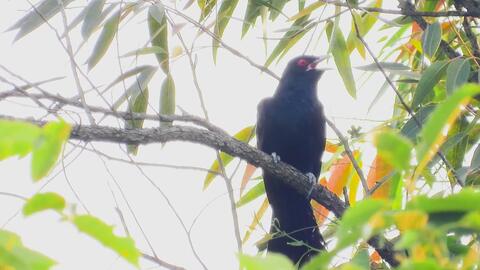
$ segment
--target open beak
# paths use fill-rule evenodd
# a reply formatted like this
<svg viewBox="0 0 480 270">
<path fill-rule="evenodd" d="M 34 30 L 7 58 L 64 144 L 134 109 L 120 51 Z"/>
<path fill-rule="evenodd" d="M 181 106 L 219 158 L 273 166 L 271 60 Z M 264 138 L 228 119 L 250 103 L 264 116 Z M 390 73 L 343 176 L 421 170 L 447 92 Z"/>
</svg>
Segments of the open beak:
<svg viewBox="0 0 480 270">
<path fill-rule="evenodd" d="M 313 62 L 308 65 L 306 71 L 314 70 L 315 69 L 321 70 L 325 70 L 327 69 L 317 68 L 317 66 L 318 64 L 323 61 L 329 58 L 331 56 L 327 55 L 323 55 L 321 56 L 320 56 Z"/>
</svg>

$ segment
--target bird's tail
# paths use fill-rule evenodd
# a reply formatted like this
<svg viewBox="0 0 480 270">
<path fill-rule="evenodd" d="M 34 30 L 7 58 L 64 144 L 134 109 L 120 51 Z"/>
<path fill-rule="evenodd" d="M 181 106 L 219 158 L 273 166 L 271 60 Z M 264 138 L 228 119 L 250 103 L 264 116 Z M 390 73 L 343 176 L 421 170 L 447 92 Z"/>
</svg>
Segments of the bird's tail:
<svg viewBox="0 0 480 270">
<path fill-rule="evenodd" d="M 293 215 L 286 217 L 275 216 L 272 220 L 271 230 L 272 238 L 268 244 L 268 252 L 277 252 L 288 256 L 292 261 L 297 263 L 301 266 L 321 251 L 325 249 L 325 243 L 323 238 L 320 233 L 311 208 L 308 201 L 308 206 L 299 211 Z"/>
</svg>

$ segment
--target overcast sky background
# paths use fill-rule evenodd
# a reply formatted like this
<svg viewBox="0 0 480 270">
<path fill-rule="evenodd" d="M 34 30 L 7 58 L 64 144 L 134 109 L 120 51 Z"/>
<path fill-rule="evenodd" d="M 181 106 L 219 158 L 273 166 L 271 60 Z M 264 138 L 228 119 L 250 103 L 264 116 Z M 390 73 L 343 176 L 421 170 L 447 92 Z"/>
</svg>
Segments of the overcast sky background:
<svg viewBox="0 0 480 270">
<path fill-rule="evenodd" d="M 124 234 L 120 219 L 114 208 L 116 199 L 126 219 L 128 227 L 139 248 L 147 253 L 151 252 L 126 204 L 116 183 L 120 186 L 149 240 L 160 258 L 188 269 L 200 269 L 178 220 L 167 204 L 167 197 L 187 227 L 200 214 L 191 234 L 194 246 L 209 269 L 237 269 L 236 248 L 230 210 L 224 182 L 218 177 L 206 191 L 202 191 L 205 172 L 141 166 L 142 172 L 134 165 L 109 160 L 91 152 L 73 146 L 79 142 L 72 141 L 65 149 L 64 171 L 61 163 L 50 175 L 38 183 L 33 183 L 30 176 L 29 157 L 20 160 L 13 158 L 0 162 L 0 191 L 31 196 L 47 183 L 43 190 L 58 192 L 80 213 L 88 212 L 115 226 L 115 233 Z M 217 65 L 213 64 L 211 53 L 211 40 L 204 34 L 195 44 L 198 59 L 197 72 L 211 121 L 232 134 L 255 123 L 257 103 L 263 98 L 272 95 L 278 82 L 227 51 L 219 49 Z M 26 245 L 49 256 L 59 262 L 55 269 L 135 269 L 95 241 L 80 233 L 69 223 L 61 221 L 58 213 L 46 212 L 25 219 L 21 214 L 10 219 L 22 206 L 23 201 L 10 197 L 0 196 L 0 226 L 19 234 Z M 43 86 L 48 91 L 67 97 L 77 94 L 67 55 L 49 27 L 43 26 L 19 41 L 12 43 L 16 32 L 3 32 L 24 14 L 29 7 L 28 0 L 2 1 L 0 13 L 0 63 L 31 83 L 59 76 L 66 78 Z M 351 125 L 360 126 L 367 132 L 381 120 L 391 118 L 393 95 L 390 89 L 369 113 L 367 109 L 384 81 L 380 74 L 375 74 L 363 84 L 367 76 L 361 72 L 354 71 L 358 89 L 357 100 L 352 99 L 347 93 L 337 72 L 333 70 L 327 72 L 319 83 L 318 95 L 324 106 L 327 114 L 345 134 Z M 99 32 L 95 33 L 76 55 L 76 59 L 93 83 L 102 89 L 118 76 L 120 71 L 117 55 L 117 45 L 121 55 L 145 45 L 148 40 L 148 31 L 145 12 L 121 27 L 119 36 L 103 60 L 89 73 L 84 63 L 91 52 Z M 141 146 L 137 161 L 208 168 L 215 157 L 215 152 L 205 147 L 188 143 L 169 143 L 162 148 L 159 144 Z M 177 104 L 190 113 L 202 116 L 187 57 L 180 57 L 171 61 L 171 71 L 176 84 Z M 227 29 L 224 41 L 258 63 L 263 63 L 266 58 L 259 25 L 240 40 L 241 21 L 233 19 Z M 0 101 L 0 114 L 21 117 L 45 115 L 31 101 L 20 99 L 13 101 Z M 262 200 L 239 209 L 240 226 L 242 237 Z M 127 70 L 142 64 L 158 65 L 153 54 L 137 58 L 120 58 L 122 69 Z M 113 156 L 127 160 L 123 146 L 103 143 L 94 143 L 88 146 Z M 158 92 L 164 76 L 159 70 L 150 83 L 150 104 L 158 111 Z M 279 76 L 289 58 L 304 53 L 307 43 L 302 42 L 291 50 L 272 70 Z M 387 31 L 371 31 L 367 39 L 375 52 L 379 51 L 378 39 L 392 33 Z M 307 54 L 327 54 L 328 47 L 324 36 L 316 45 L 308 47 Z M 289 25 L 280 17 L 277 23 L 269 23 L 268 30 L 272 37 L 278 38 L 280 34 L 275 32 Z M 262 237 L 263 233 L 259 228 L 244 249 L 247 254 L 256 254 L 254 242 Z M 87 1 L 75 1 L 67 12 L 69 22 L 78 13 Z M 198 30 L 191 24 L 182 29 L 183 36 L 189 45 Z M 355 51 L 351 58 L 354 66 L 372 63 L 372 59 L 362 60 Z M 83 41 L 78 28 L 70 34 L 75 48 Z M 364 164 L 368 165 L 373 158 L 372 148 L 364 146 Z M 247 1 L 241 1 L 233 17 L 242 18 Z M 232 185 L 237 189 L 245 166 L 243 161 Z M 111 101 L 123 89 L 120 84 L 105 96 Z M 62 19 L 58 16 L 50 21 L 54 27 L 63 32 Z M 342 27 L 345 35 L 351 30 L 348 16 L 343 16 Z M 0 75 L 20 85 L 25 84 L 0 69 Z M 294 1 L 286 6 L 285 13 L 291 15 L 297 13 Z M 86 98 L 89 104 L 104 105 L 92 93 Z M 64 116 L 66 120 L 79 123 L 78 114 L 72 113 Z M 177 37 L 170 37 L 170 49 L 180 45 Z M 151 262 L 142 261 L 142 269 L 156 269 Z M 194 18 L 198 18 L 197 7 L 185 11 Z M 109 118 L 104 124 L 115 126 L 122 125 Z M 268 41 L 268 51 L 273 50 L 276 40 Z M 1 91 L 11 89 L 9 85 L 0 82 Z M 270 212 L 262 224 L 268 229 Z M 386 1 L 385 7 L 394 8 L 394 1 Z M 145 176 L 149 177 L 166 197 L 154 187 Z M 72 191 L 68 181 L 81 199 L 81 204 Z M 324 17 L 332 15 L 332 8 L 327 8 Z M 89 89 L 88 83 L 82 78 L 82 87 Z M 327 137 L 337 139 L 330 129 Z M 172 17 L 176 23 L 185 22 L 177 17 Z M 228 168 L 231 174 L 237 161 Z M 180 8 L 187 1 L 177 1 Z M 87 119 L 82 115 L 82 123 L 87 125 Z M 333 61 L 324 66 L 335 67 Z M 156 123 L 148 122 L 146 126 L 156 126 Z M 235 195 L 238 200 L 239 192 L 235 189 Z"/>
</svg>

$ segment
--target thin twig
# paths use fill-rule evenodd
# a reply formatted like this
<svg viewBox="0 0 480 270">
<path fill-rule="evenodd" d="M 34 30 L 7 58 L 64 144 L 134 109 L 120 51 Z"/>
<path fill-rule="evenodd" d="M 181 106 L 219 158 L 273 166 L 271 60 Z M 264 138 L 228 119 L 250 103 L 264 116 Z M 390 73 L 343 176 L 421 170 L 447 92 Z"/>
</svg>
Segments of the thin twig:
<svg viewBox="0 0 480 270">
<path fill-rule="evenodd" d="M 330 119 L 326 119 L 327 123 L 334 131 L 341 142 L 345 149 L 345 151 L 349 158 L 351 162 L 361 181 L 363 189 L 365 193 L 365 194 L 369 194 L 369 191 L 367 182 L 362 170 L 359 165 L 355 158 L 353 153 L 349 146 L 348 140 L 345 138 L 341 132 Z"/>
<path fill-rule="evenodd" d="M 414 121 L 420 129 L 423 125 L 415 115 L 412 109 L 408 105 L 401 94 L 380 63 L 367 43 L 361 35 L 359 29 L 356 19 L 351 8 L 349 8 L 352 15 L 352 18 L 357 38 L 359 39 L 367 50 L 370 55 L 381 72 L 390 86 L 394 91 L 403 108 L 407 111 L 410 116 Z M 438 151 L 436 154 L 440 157 L 447 168 L 448 171 L 451 171 L 457 183 L 461 186 L 463 186 L 454 168 L 446 158 L 442 152 Z"/>
</svg>

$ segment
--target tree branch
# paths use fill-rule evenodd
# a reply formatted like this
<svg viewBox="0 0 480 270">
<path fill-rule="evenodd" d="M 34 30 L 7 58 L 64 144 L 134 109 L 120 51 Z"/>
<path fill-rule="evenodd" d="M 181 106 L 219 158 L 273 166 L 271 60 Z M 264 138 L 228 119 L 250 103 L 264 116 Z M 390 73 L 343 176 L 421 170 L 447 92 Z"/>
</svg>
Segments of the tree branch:
<svg viewBox="0 0 480 270">
<path fill-rule="evenodd" d="M 121 129 L 103 126 L 91 126 L 73 125 L 70 138 L 74 140 L 78 140 L 86 142 L 90 142 L 94 141 L 127 144 L 140 144 L 163 143 L 171 141 L 182 141 L 195 143 L 205 145 L 245 160 L 256 167 L 260 167 L 269 173 L 277 177 L 300 193 L 307 196 L 311 190 L 311 198 L 321 204 L 340 218 L 346 210 L 346 204 L 333 193 L 321 185 L 315 185 L 312 191 L 308 176 L 302 173 L 290 165 L 283 162 L 274 162 L 271 156 L 253 147 L 227 135 L 207 130 L 194 127 L 176 125 L 169 127 L 141 129 Z M 369 240 L 373 247 L 377 250 L 384 260 L 394 267 L 400 263 L 395 259 L 395 252 L 391 243 L 377 236 Z M 45 124 L 45 121 L 26 120 L 8 116 L 0 115 L 0 120 L 27 121 L 41 126 Z"/>
</svg>

